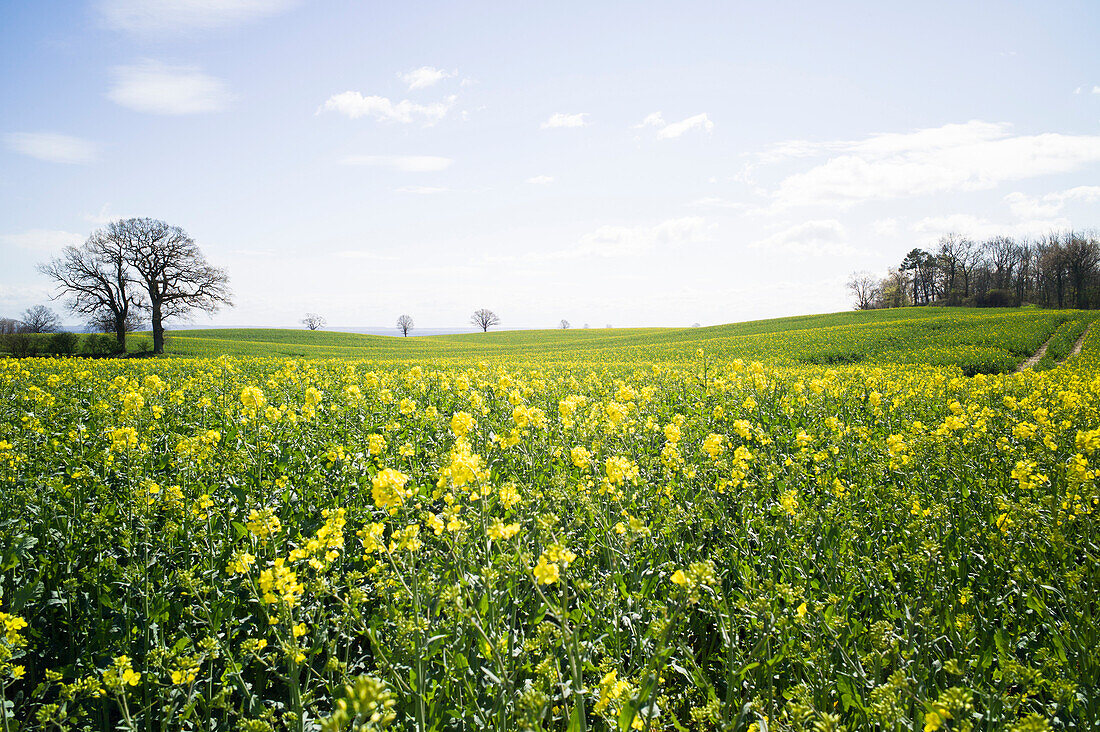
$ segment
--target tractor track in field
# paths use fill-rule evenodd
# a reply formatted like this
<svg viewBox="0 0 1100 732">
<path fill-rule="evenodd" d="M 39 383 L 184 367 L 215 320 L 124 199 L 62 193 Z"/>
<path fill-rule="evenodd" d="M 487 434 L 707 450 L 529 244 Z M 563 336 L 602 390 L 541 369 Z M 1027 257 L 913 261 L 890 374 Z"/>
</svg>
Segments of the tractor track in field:
<svg viewBox="0 0 1100 732">
<path fill-rule="evenodd" d="M 1051 342 L 1055 337 L 1053 333 L 1043 344 L 1036 353 L 1024 361 L 1017 367 L 1016 372 L 1019 373 L 1031 368 L 1045 356 Z"/>
<path fill-rule="evenodd" d="M 1045 356 L 1051 342 L 1055 337 L 1053 334 L 1040 348 L 1035 354 L 1024 361 L 1016 368 L 1016 374 L 1031 368 Z M 1080 354 L 1085 340 L 1091 330 L 1092 324 L 1090 323 L 1085 330 L 1077 340 L 1071 352 L 1055 365 L 1060 365 L 1066 361 L 1069 357 Z"/>
<path fill-rule="evenodd" d="M 1093 323 L 1090 323 L 1086 328 L 1075 344 L 1073 349 L 1070 355 L 1079 355 L 1081 352 L 1083 344 L 1091 329 Z"/>
</svg>

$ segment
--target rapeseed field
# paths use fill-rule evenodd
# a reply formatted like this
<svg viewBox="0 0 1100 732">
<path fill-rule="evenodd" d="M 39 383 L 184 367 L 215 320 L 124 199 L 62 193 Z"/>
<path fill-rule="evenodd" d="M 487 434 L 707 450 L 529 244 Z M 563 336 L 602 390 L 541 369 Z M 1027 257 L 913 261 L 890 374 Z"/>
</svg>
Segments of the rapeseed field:
<svg viewBox="0 0 1100 732">
<path fill-rule="evenodd" d="M 126 360 L 0 359 L 0 692 L 6 730 L 624 730 L 1093 730 L 1100 715 L 1100 329 L 1088 331 L 1083 352 L 1050 369 L 1010 371 L 1057 330 L 1080 334 L 1079 315 L 1042 313 L 977 325 L 967 347 L 939 346 L 926 327 L 900 326 L 893 340 L 844 325 L 719 338 L 630 334 L 620 346 L 555 346 L 553 358 L 463 345 L 437 357 L 291 359 L 258 355 Z M 742 341 L 757 336 L 758 358 Z"/>
</svg>

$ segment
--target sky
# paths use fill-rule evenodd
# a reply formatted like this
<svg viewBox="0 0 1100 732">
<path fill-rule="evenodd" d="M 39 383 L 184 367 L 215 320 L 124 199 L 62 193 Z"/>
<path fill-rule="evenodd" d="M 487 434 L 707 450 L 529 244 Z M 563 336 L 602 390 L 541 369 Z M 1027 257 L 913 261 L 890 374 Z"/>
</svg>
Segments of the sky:
<svg viewBox="0 0 1100 732">
<path fill-rule="evenodd" d="M 853 270 L 883 273 L 914 247 L 931 248 L 942 234 L 1037 236 L 1056 229 L 1100 227 L 1100 3 L 1094 2 L 610 2 L 366 2 L 355 0 L 0 0 L 0 317 L 49 300 L 51 285 L 34 267 L 111 220 L 139 215 L 184 227 L 212 263 L 227 268 L 236 304 L 197 324 L 295 327 L 306 311 L 321 313 L 331 326 L 388 327 L 405 312 L 421 327 L 462 327 L 476 308 L 491 308 L 507 327 L 553 327 L 562 319 L 598 327 L 703 325 L 850 309 L 845 282 Z"/>
</svg>

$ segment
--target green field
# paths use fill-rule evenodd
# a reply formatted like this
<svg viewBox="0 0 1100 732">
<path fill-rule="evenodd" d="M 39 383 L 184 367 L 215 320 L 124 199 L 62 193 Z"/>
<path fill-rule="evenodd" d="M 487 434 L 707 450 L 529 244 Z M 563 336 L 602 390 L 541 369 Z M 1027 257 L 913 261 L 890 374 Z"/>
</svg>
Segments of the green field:
<svg viewBox="0 0 1100 732">
<path fill-rule="evenodd" d="M 504 331 L 475 334 L 405 338 L 287 329 L 220 329 L 171 331 L 167 348 L 169 354 L 204 357 L 228 355 L 304 358 L 357 358 L 389 363 L 457 363 L 480 358 L 506 358 L 518 363 L 558 362 L 589 363 L 675 362 L 691 356 L 700 347 L 717 357 L 763 360 L 779 363 L 841 364 L 863 362 L 959 365 L 967 374 L 1007 372 L 1036 351 L 1057 328 L 1066 322 L 1089 323 L 1095 315 L 1086 311 L 1020 309 L 904 308 L 773 319 L 699 328 L 595 329 Z M 148 334 L 131 335 L 131 352 L 151 340 Z"/>
</svg>

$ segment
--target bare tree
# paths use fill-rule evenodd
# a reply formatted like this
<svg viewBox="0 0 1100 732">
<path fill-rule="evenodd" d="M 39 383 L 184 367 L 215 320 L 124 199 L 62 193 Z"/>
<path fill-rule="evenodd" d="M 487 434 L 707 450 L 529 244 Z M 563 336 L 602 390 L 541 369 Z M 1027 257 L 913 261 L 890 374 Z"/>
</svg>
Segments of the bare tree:
<svg viewBox="0 0 1100 732">
<path fill-rule="evenodd" d="M 483 333 L 487 331 L 489 327 L 500 324 L 500 320 L 499 316 L 489 309 L 481 308 L 472 314 L 470 323 L 482 329 Z"/>
<path fill-rule="evenodd" d="M 847 281 L 847 288 L 856 299 L 856 309 L 861 310 L 873 309 L 880 290 L 880 284 L 878 279 L 870 273 L 864 272 L 853 272 Z"/>
<path fill-rule="evenodd" d="M 1013 272 L 1017 263 L 1017 248 L 1014 240 L 1007 236 L 999 235 L 984 242 L 983 246 L 991 271 L 993 289 L 1008 289 L 1011 283 Z"/>
<path fill-rule="evenodd" d="M 565 319 L 562 319 L 559 324 L 559 328 L 565 330 L 565 329 L 569 329 L 571 327 L 569 321 Z"/>
<path fill-rule="evenodd" d="M 164 320 L 196 310 L 214 312 L 224 305 L 232 305 L 227 273 L 222 269 L 210 265 L 189 235 L 181 228 L 148 218 L 136 218 L 113 222 L 106 227 L 107 234 L 124 242 L 125 260 L 136 272 L 136 280 L 147 292 L 151 314 L 154 353 L 162 353 L 164 345 Z"/>
<path fill-rule="evenodd" d="M 324 328 L 328 321 L 321 315 L 313 313 L 306 313 L 305 317 L 300 322 L 312 331 Z"/>
<path fill-rule="evenodd" d="M 60 322 L 56 313 L 44 305 L 36 305 L 24 311 L 21 318 L 20 331 L 26 333 L 53 333 L 60 331 Z"/>
<path fill-rule="evenodd" d="M 963 298 L 969 297 L 971 293 L 971 285 L 974 269 L 979 266 L 982 260 L 982 251 L 975 241 L 964 237 L 957 242 L 957 260 L 958 272 L 963 281 Z"/>
<path fill-rule="evenodd" d="M 1077 308 L 1082 309 L 1088 306 L 1087 290 L 1086 285 L 1090 277 L 1094 275 L 1100 262 L 1100 242 L 1079 232 L 1068 232 L 1064 238 L 1066 242 L 1063 249 L 1066 270 L 1075 293 L 1075 304 Z"/>
<path fill-rule="evenodd" d="M 701 324 L 697 322 L 696 322 L 691 325 L 692 328 L 700 328 L 701 326 Z"/>
<path fill-rule="evenodd" d="M 1044 293 L 1044 299 L 1047 304 L 1055 303 L 1058 308 L 1064 307 L 1068 275 L 1067 274 L 1065 251 L 1059 235 L 1051 232 L 1039 245 L 1039 280 Z"/>
<path fill-rule="evenodd" d="M 938 248 L 935 254 L 937 262 L 938 285 L 941 296 L 949 301 L 958 294 L 957 281 L 960 276 L 960 262 L 963 238 L 958 233 L 947 233 L 939 239 Z"/>
<path fill-rule="evenodd" d="M 1016 249 L 1017 262 L 1014 283 L 1016 297 L 1015 298 L 1017 304 L 1023 304 L 1028 293 L 1029 286 L 1033 281 L 1033 267 L 1035 260 L 1035 246 L 1030 240 L 1024 240 L 1017 244 Z"/>
<path fill-rule="evenodd" d="M 4 317 L 6 318 L 0 318 L 0 336 L 4 336 L 14 334 L 19 331 L 20 322 L 14 319 Z"/>
<path fill-rule="evenodd" d="M 38 267 L 39 271 L 52 279 L 57 289 L 57 297 L 67 296 L 69 308 L 75 313 L 86 315 L 97 330 L 115 335 L 120 350 L 125 350 L 126 334 L 136 329 L 133 325 L 140 322 L 139 312 L 146 307 L 139 289 L 133 285 L 126 260 L 126 240 L 112 234 L 109 228 L 95 231 L 81 247 L 66 247 L 60 256 Z"/>
<path fill-rule="evenodd" d="M 397 318 L 396 325 L 397 329 L 402 333 L 404 337 L 407 337 L 409 332 L 413 329 L 414 325 L 413 319 L 410 315 L 402 314 Z"/>
</svg>

